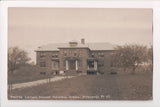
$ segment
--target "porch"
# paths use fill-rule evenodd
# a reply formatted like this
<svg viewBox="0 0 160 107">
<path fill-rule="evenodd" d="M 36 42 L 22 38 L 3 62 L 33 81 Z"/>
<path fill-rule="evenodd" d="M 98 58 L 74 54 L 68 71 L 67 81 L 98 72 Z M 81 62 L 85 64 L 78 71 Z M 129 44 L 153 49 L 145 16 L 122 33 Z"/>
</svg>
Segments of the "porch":
<svg viewBox="0 0 160 107">
<path fill-rule="evenodd" d="M 98 60 L 94 58 L 88 58 L 87 61 L 87 74 L 97 74 L 98 70 Z"/>
</svg>

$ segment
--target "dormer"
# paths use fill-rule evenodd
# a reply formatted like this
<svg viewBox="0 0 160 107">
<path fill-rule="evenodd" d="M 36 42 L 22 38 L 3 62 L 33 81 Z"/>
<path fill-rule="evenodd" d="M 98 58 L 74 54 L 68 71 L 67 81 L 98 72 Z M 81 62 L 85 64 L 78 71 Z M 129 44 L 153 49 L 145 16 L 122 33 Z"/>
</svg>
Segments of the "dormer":
<svg viewBox="0 0 160 107">
<path fill-rule="evenodd" d="M 69 41 L 70 47 L 76 47 L 78 44 L 78 42 L 74 40 L 70 42 Z"/>
</svg>

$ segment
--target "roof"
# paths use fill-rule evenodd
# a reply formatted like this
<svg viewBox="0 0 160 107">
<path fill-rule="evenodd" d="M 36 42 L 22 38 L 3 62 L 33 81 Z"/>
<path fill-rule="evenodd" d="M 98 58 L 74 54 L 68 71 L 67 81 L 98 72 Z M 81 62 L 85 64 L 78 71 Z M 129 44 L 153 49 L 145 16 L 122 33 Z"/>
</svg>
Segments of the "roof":
<svg viewBox="0 0 160 107">
<path fill-rule="evenodd" d="M 115 45 L 108 43 L 88 43 L 88 47 L 92 50 L 114 50 Z"/>
<path fill-rule="evenodd" d="M 89 48 L 89 49 L 94 51 L 99 50 L 114 50 L 115 45 L 108 43 L 89 43 L 81 44 L 83 43 L 78 43 L 77 46 L 71 47 L 69 43 L 53 43 L 51 44 L 43 45 L 39 47 L 38 48 L 36 51 L 59 51 L 59 48 Z"/>
</svg>

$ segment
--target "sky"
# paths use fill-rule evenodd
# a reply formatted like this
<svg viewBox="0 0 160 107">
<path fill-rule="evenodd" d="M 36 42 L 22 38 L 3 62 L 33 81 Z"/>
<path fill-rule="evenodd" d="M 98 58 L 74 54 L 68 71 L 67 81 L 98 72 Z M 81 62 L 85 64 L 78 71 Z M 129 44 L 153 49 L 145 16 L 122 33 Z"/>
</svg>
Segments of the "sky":
<svg viewBox="0 0 160 107">
<path fill-rule="evenodd" d="M 27 51 L 33 62 L 35 62 L 36 58 L 34 50 L 36 50 L 39 46 L 48 44 L 53 43 L 65 43 L 74 40 L 80 41 L 84 37 L 86 42 L 107 42 L 113 44 L 121 45 L 128 44 L 140 44 L 149 46 L 152 42 L 152 20 L 153 16 L 152 13 L 152 9 L 136 9 L 130 8 L 132 9 L 106 8 L 20 8 L 12 7 L 8 9 L 8 47 L 18 46 L 18 47 Z"/>
</svg>

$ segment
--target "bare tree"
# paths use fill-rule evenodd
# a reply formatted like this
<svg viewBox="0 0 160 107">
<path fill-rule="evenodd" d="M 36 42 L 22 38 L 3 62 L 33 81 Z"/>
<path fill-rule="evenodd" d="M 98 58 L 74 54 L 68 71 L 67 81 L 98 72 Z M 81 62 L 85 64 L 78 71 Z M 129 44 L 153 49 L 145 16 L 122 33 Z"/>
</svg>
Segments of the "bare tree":
<svg viewBox="0 0 160 107">
<path fill-rule="evenodd" d="M 135 71 L 138 66 L 143 63 L 147 61 L 147 57 L 146 56 L 148 55 L 147 51 L 147 47 L 145 46 L 133 44 L 131 45 L 118 46 L 114 49 L 116 50 L 112 57 L 113 57 L 112 64 L 113 62 L 115 66 L 119 67 L 123 67 L 124 69 L 129 68 L 133 69 L 132 70 L 133 75 Z"/>
<path fill-rule="evenodd" d="M 17 69 L 19 67 L 26 64 L 27 63 L 29 63 L 27 62 L 31 60 L 30 59 L 27 55 L 27 51 L 26 53 L 25 51 L 20 49 L 17 47 L 10 47 L 8 50 L 8 71 L 12 72 L 10 73 L 13 74 L 13 71 Z"/>
</svg>

